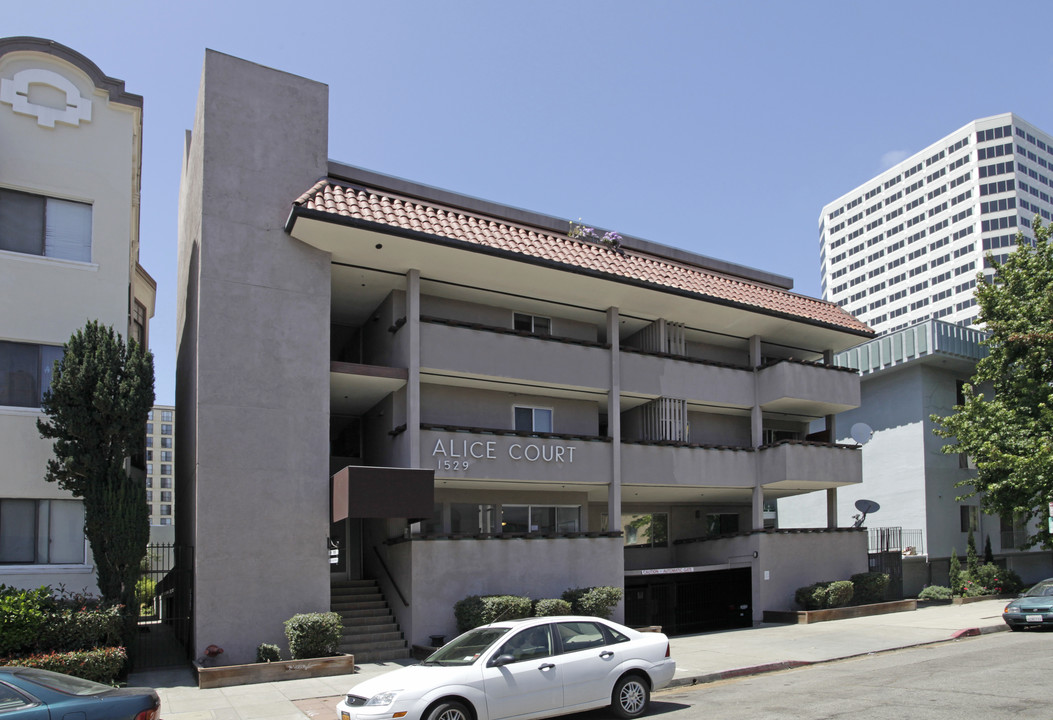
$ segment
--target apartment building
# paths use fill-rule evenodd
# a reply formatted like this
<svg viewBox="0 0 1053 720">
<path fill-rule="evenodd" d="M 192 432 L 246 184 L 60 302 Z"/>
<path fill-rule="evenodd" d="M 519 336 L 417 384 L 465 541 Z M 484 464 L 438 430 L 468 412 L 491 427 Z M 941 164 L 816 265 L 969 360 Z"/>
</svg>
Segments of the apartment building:
<svg viewBox="0 0 1053 720">
<path fill-rule="evenodd" d="M 842 441 L 851 442 L 851 428 L 862 423 L 874 433 L 863 448 L 863 482 L 843 490 L 837 497 L 839 518 L 859 517 L 855 502 L 864 499 L 876 502 L 881 507 L 864 521 L 871 528 L 893 528 L 904 556 L 902 570 L 903 594 L 914 597 L 926 584 L 947 585 L 949 560 L 952 550 L 964 559 L 970 530 L 980 551 L 989 539 L 996 560 L 1017 572 L 1026 582 L 1035 582 L 1053 574 L 1053 553 L 1045 549 L 1019 549 L 1028 533 L 1018 518 L 983 514 L 978 497 L 957 500 L 965 491 L 956 484 L 976 478 L 976 470 L 965 456 L 941 453 L 946 440 L 933 434 L 932 416 L 950 416 L 955 405 L 963 402 L 962 387 L 972 377 L 977 362 L 987 354 L 983 332 L 930 318 L 835 355 L 835 364 L 860 368 L 862 385 L 860 406 L 838 415 L 837 425 Z M 827 508 L 806 495 L 778 500 L 779 521 L 795 527 L 823 527 Z"/>
<path fill-rule="evenodd" d="M 454 633 L 453 603 L 470 595 L 507 593 L 556 598 L 567 588 L 614 584 L 627 592 L 615 615 L 633 624 L 661 624 L 674 633 L 753 623 L 767 609 L 788 609 L 799 585 L 867 570 L 866 535 L 838 524 L 836 490 L 862 480 L 859 448 L 834 442 L 833 416 L 859 404 L 859 377 L 832 362 L 835 354 L 873 336 L 868 327 L 833 304 L 792 293 L 789 279 L 640 239 L 575 233 L 569 221 L 439 189 L 328 160 L 328 87 L 317 82 L 208 51 L 194 129 L 188 136 L 181 191 L 176 443 L 177 542 L 193 546 L 193 650 L 219 643 L 228 662 L 250 661 L 259 642 L 282 643 L 282 622 L 295 613 L 330 609 L 332 589 L 349 581 L 374 580 L 383 592 L 406 645 Z M 822 530 L 765 529 L 765 508 L 779 497 L 817 493 L 830 511 Z"/>
<path fill-rule="evenodd" d="M 1053 216 L 1053 138 L 1009 112 L 971 122 L 823 207 L 819 221 L 820 267 L 823 298 L 836 303 L 880 333 L 894 332 L 929 317 L 965 326 L 975 325 L 978 312 L 973 295 L 978 271 L 993 276 L 987 253 L 1002 259 L 1015 248 L 1017 233 L 1032 241 L 1031 226 L 1036 217 L 1048 224 Z"/>
<path fill-rule="evenodd" d="M 64 343 L 90 320 L 96 320 L 146 344 L 154 308 L 155 282 L 139 264 L 138 220 L 143 98 L 127 92 L 122 81 L 106 76 L 91 60 L 63 45 L 37 37 L 0 38 L 0 240 L 0 280 L 6 301 L 0 307 L 0 455 L 4 460 L 0 476 L 0 583 L 18 587 L 65 586 L 69 591 L 96 590 L 92 555 L 83 532 L 83 504 L 44 479 L 52 441 L 41 439 L 36 427 L 42 394 L 48 390 L 53 362 L 61 357 Z M 142 477 L 142 466 L 131 469 Z"/>
<path fill-rule="evenodd" d="M 145 478 L 149 508 L 152 539 L 163 534 L 153 528 L 172 526 L 175 513 L 174 480 L 174 430 L 175 410 L 174 406 L 156 405 L 149 412 L 146 428 L 146 439 Z"/>
</svg>

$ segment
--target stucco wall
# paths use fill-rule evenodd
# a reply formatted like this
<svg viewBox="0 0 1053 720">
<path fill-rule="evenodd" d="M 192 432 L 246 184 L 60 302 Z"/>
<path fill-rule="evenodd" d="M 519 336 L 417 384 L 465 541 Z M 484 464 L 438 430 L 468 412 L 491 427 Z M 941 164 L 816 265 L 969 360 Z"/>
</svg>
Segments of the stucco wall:
<svg viewBox="0 0 1053 720">
<path fill-rule="evenodd" d="M 90 320 L 97 320 L 127 337 L 132 244 L 137 240 L 139 153 L 142 107 L 115 101 L 81 67 L 54 54 L 25 49 L 0 55 L 0 77 L 11 82 L 20 71 L 41 70 L 56 74 L 74 85 L 76 94 L 90 102 L 91 116 L 75 124 L 56 122 L 53 127 L 41 125 L 35 115 L 14 112 L 12 103 L 0 102 L 0 188 L 91 205 L 91 258 L 82 262 L 0 250 L 0 283 L 5 301 L 0 304 L 0 340 L 59 347 Z M 53 441 L 40 438 L 35 422 L 42 416 L 37 408 L 0 407 L 0 453 L 4 466 L 0 496 L 8 498 L 67 499 L 73 496 L 43 479 Z M 85 563 L 72 566 L 0 566 L 0 583 L 26 588 L 60 584 L 72 591 L 98 592 L 90 549 Z M 55 107 L 70 100 L 50 85 L 35 83 L 29 89 L 28 101 Z"/>
<path fill-rule="evenodd" d="M 522 595 L 536 599 L 557 598 L 568 588 L 607 585 L 623 587 L 623 573 L 621 538 L 559 538 L 553 539 L 454 540 L 416 541 L 389 546 L 388 557 L 412 553 L 413 574 L 410 594 L 417 599 L 411 606 L 407 622 L 400 617 L 405 635 L 411 643 L 427 645 L 429 634 L 445 634 L 448 640 L 457 634 L 453 610 L 455 602 L 471 595 L 502 594 Z M 623 618 L 623 607 L 620 603 L 614 614 L 615 621 Z"/>
<path fill-rule="evenodd" d="M 422 423 L 443 424 L 512 430 L 514 426 L 514 407 L 522 406 L 552 409 L 553 433 L 578 435 L 594 435 L 598 434 L 599 412 L 597 402 L 547 396 L 497 392 L 445 385 L 421 384 Z"/>
<path fill-rule="evenodd" d="M 251 662 L 259 642 L 284 643 L 282 623 L 294 614 L 329 609 L 329 568 L 325 540 L 328 526 L 329 256 L 287 237 L 282 228 L 292 200 L 326 172 L 328 103 L 326 86 L 208 50 L 184 185 L 180 240 L 181 275 L 188 278 L 180 325 L 178 448 L 192 448 L 192 457 L 182 452 L 176 470 L 182 476 L 179 501 L 192 507 L 176 516 L 181 536 L 189 534 L 195 543 L 193 653 L 212 642 L 225 648 L 224 662 Z"/>
<path fill-rule="evenodd" d="M 514 316 L 518 311 L 496 306 L 471 303 L 433 296 L 421 295 L 421 314 L 441 318 L 505 328 L 510 330 L 514 328 Z M 579 340 L 596 342 L 598 338 L 597 325 L 561 317 L 548 308 L 531 313 L 536 316 L 549 318 L 551 322 L 551 335 Z M 603 324 L 603 316 L 597 313 L 597 322 Z"/>
</svg>

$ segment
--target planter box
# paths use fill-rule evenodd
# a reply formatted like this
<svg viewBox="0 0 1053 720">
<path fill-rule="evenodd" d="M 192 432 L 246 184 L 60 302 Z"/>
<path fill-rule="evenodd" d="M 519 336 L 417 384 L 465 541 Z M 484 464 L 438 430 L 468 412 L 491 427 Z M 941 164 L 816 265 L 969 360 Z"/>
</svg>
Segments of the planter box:
<svg viewBox="0 0 1053 720">
<path fill-rule="evenodd" d="M 763 615 L 763 622 L 803 624 L 868 616 L 907 611 L 917 610 L 917 599 L 911 599 L 903 600 L 872 604 L 811 611 L 765 611 Z"/>
<path fill-rule="evenodd" d="M 354 655 L 339 655 L 330 657 L 303 659 L 265 663 L 208 667 L 204 667 L 195 662 L 200 689 L 225 687 L 238 685 L 350 674 L 354 673 Z"/>
</svg>

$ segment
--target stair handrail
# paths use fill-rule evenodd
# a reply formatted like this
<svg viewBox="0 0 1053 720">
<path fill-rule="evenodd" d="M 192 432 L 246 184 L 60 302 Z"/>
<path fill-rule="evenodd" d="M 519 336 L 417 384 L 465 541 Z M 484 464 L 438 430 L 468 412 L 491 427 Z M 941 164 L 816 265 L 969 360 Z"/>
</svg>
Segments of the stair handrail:
<svg viewBox="0 0 1053 720">
<path fill-rule="evenodd" d="M 377 546 L 375 544 L 373 548 L 381 567 L 386 575 L 392 586 L 405 607 L 409 607 L 410 605 L 401 591 L 386 564 Z"/>
</svg>

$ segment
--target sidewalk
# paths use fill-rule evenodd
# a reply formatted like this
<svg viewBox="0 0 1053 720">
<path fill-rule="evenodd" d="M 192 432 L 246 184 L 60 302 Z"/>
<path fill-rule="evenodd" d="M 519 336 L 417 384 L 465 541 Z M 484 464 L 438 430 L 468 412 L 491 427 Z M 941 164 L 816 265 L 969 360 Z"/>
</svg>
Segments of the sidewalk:
<svg viewBox="0 0 1053 720">
<path fill-rule="evenodd" d="M 683 686 L 944 641 L 1007 629 L 1000 615 L 1007 601 L 999 598 L 967 604 L 929 607 L 913 611 L 803 625 L 762 624 L 757 627 L 671 638 L 671 651 L 678 667 L 671 686 Z M 161 717 L 165 720 L 303 720 L 310 718 L 334 720 L 336 699 L 361 681 L 415 661 L 407 660 L 361 665 L 356 674 L 203 690 L 198 689 L 191 669 L 152 671 L 132 675 L 128 684 L 156 687 L 161 697 Z"/>
</svg>

